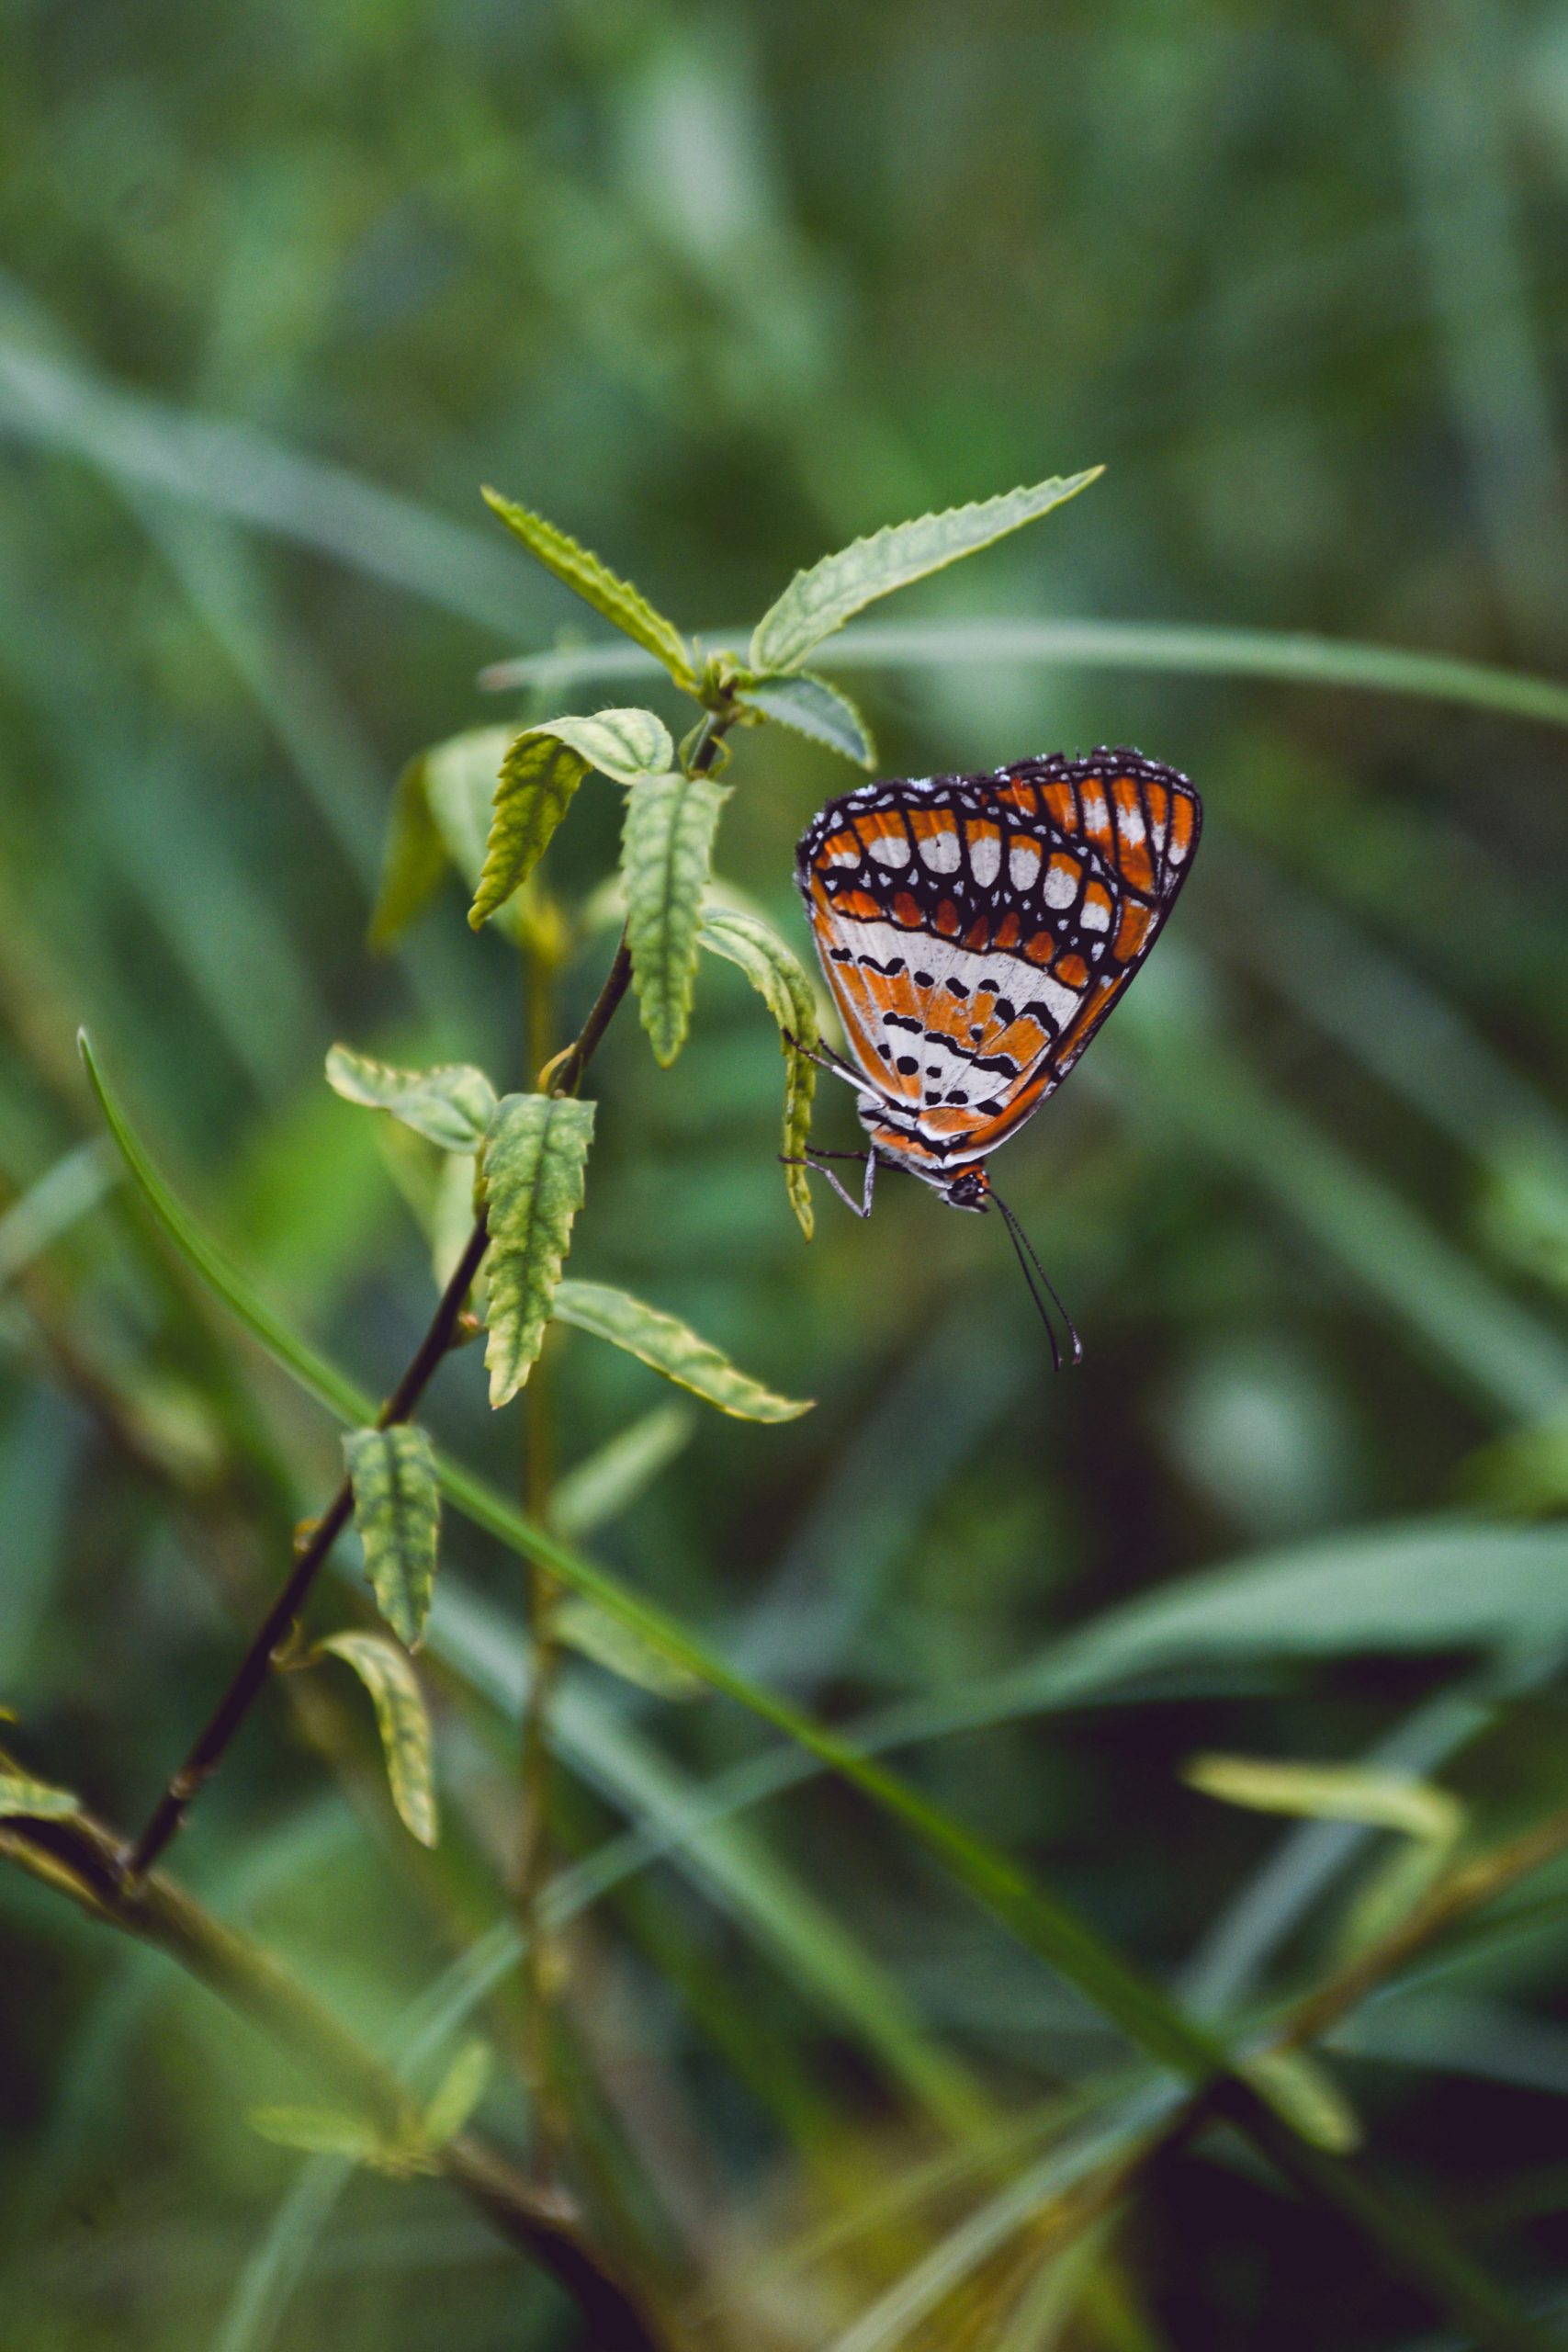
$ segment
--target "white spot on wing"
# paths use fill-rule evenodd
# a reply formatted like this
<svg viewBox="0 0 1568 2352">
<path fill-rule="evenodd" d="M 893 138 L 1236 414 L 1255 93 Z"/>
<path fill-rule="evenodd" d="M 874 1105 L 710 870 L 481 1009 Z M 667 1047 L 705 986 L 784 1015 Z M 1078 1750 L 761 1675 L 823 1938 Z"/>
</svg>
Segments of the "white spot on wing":
<svg viewBox="0 0 1568 2352">
<path fill-rule="evenodd" d="M 1009 871 L 1013 888 L 1021 892 L 1028 890 L 1037 876 L 1042 857 L 1040 846 L 1032 841 L 1015 837 L 1010 848 Z"/>
<path fill-rule="evenodd" d="M 1085 829 L 1092 832 L 1105 829 L 1110 819 L 1107 804 L 1102 794 L 1085 792 L 1082 802 L 1083 820 Z"/>
<path fill-rule="evenodd" d="M 1001 851 L 999 836 L 993 832 L 980 831 L 972 837 L 970 843 L 970 865 L 976 882 L 982 887 L 987 887 L 994 882 L 999 870 Z"/>
<path fill-rule="evenodd" d="M 1046 876 L 1043 893 L 1045 903 L 1053 908 L 1060 908 L 1071 903 L 1077 894 L 1079 871 L 1069 865 L 1054 862 Z"/>
<path fill-rule="evenodd" d="M 1102 932 L 1110 929 L 1111 912 L 1109 906 L 1097 899 L 1088 898 L 1085 902 L 1080 917 L 1085 929 Z"/>
<path fill-rule="evenodd" d="M 1134 846 L 1142 842 L 1145 836 L 1145 829 L 1142 814 L 1136 809 L 1119 808 L 1118 822 L 1121 837 L 1127 844 Z"/>
<path fill-rule="evenodd" d="M 871 856 L 886 866 L 902 866 L 908 862 L 911 853 L 908 837 L 902 831 L 874 838 L 869 845 Z"/>
<path fill-rule="evenodd" d="M 823 866 L 840 866 L 855 865 L 860 863 L 860 849 L 852 840 L 846 846 L 835 849 L 825 849 L 817 862 Z"/>
<path fill-rule="evenodd" d="M 942 830 L 919 840 L 919 852 L 922 861 L 931 871 L 943 874 L 953 872 L 960 863 L 960 845 L 956 831 L 950 830 Z"/>
</svg>

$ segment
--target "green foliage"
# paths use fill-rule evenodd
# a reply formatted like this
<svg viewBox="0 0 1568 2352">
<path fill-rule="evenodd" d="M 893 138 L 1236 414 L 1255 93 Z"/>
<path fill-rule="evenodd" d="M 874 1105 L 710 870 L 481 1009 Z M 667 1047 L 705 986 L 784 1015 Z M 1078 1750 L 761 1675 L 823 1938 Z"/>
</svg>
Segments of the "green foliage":
<svg viewBox="0 0 1568 2352">
<path fill-rule="evenodd" d="M 619 1679 L 655 1696 L 669 1700 L 687 1700 L 702 1694 L 703 1681 L 688 1668 L 670 1659 L 661 1650 L 587 1596 L 574 1595 L 560 1604 L 554 1620 L 557 1638 Z"/>
<path fill-rule="evenodd" d="M 703 912 L 699 944 L 739 967 L 761 996 L 777 1022 L 786 1069 L 781 1154 L 789 1200 L 807 1241 L 814 1236 L 814 1214 L 803 1156 L 809 1139 L 817 1067 L 809 1057 L 819 1043 L 815 995 L 808 975 L 792 953 L 761 919 L 741 910 L 710 904 Z"/>
<path fill-rule="evenodd" d="M 430 748 L 405 764 L 394 794 L 379 888 L 368 933 L 371 945 L 383 950 L 393 946 L 433 896 L 449 863 L 473 889 L 479 879 L 499 772 L 513 739 L 512 729 L 498 726 L 466 731 Z"/>
<path fill-rule="evenodd" d="M 835 751 L 866 770 L 875 766 L 875 744 L 862 714 L 843 692 L 808 672 L 767 673 L 749 678 L 739 700 L 804 736 Z"/>
<path fill-rule="evenodd" d="M 308 2154 L 339 2156 L 355 2164 L 376 2166 L 386 2163 L 386 2143 L 371 2121 L 340 2110 L 298 2106 L 273 2106 L 252 2109 L 249 2119 L 252 2128 L 263 2138 L 277 2145 Z"/>
<path fill-rule="evenodd" d="M 559 1320 L 605 1339 L 730 1417 L 768 1423 L 792 1419 L 811 1409 L 811 1401 L 782 1397 L 737 1370 L 723 1353 L 674 1317 L 613 1286 L 568 1279 L 558 1283 L 550 1312 Z"/>
<path fill-rule="evenodd" d="M 486 1356 L 492 1408 L 506 1404 L 525 1382 L 542 1347 L 545 1328 L 552 1313 L 572 1225 L 583 1197 L 585 1163 L 593 1131 L 593 1104 L 537 1095 L 509 1095 L 498 1105 L 486 1144 L 480 1178 L 491 1240 L 486 1261 L 489 1282 L 489 1326 Z"/>
<path fill-rule="evenodd" d="M 604 710 L 589 718 L 558 718 L 525 730 L 510 744 L 502 762 L 483 863 L 468 920 L 479 929 L 528 878 L 564 816 L 583 776 L 592 768 L 625 785 L 635 785 L 667 772 L 675 755 L 668 730 L 653 713 L 636 708 Z"/>
<path fill-rule="evenodd" d="M 79 1809 L 80 1800 L 73 1792 L 36 1780 L 6 1763 L 0 1763 L 0 1819 L 12 1818 L 49 1819 L 68 1817 Z"/>
<path fill-rule="evenodd" d="M 472 1156 L 482 1143 L 497 1107 L 495 1091 L 482 1071 L 468 1065 L 445 1065 L 423 1070 L 400 1068 L 360 1054 L 341 1044 L 330 1048 L 326 1061 L 327 1081 L 345 1101 L 387 1112 L 446 1152 Z"/>
<path fill-rule="evenodd" d="M 1332 2154 L 1348 2155 L 1361 2145 L 1363 2135 L 1355 2110 L 1325 2065 L 1298 2050 L 1264 2049 L 1247 2059 L 1243 2068 L 1247 2078 L 1290 2126 L 1310 2143 Z"/>
<path fill-rule="evenodd" d="M 364 1549 L 367 1573 L 383 1617 L 411 1651 L 420 1645 L 438 1565 L 440 1499 L 432 1449 L 427 1433 L 413 1424 L 402 1424 L 385 1429 L 364 1429 L 345 1433 L 344 1448 L 353 1488 L 355 1521 Z"/>
<path fill-rule="evenodd" d="M 423 2143 L 432 2152 L 440 2149 L 466 2127 L 484 2095 L 493 2069 L 493 2052 L 485 2041 L 471 2039 L 458 2050 L 427 2104 L 423 2120 Z"/>
<path fill-rule="evenodd" d="M 405 1651 L 379 1634 L 344 1631 L 319 1643 L 316 1655 L 336 1657 L 351 1668 L 372 1697 L 393 1804 L 405 1826 L 423 1846 L 435 1847 L 439 1834 L 430 1722 L 417 1678 Z"/>
<path fill-rule="evenodd" d="M 1307 1818 L 1348 1821 L 1399 1831 L 1416 1839 L 1451 1845 L 1465 1823 L 1463 1807 L 1447 1792 L 1407 1777 L 1355 1767 L 1338 1767 L 1213 1755 L 1194 1758 L 1183 1776 L 1195 1790 L 1231 1804 Z"/>
<path fill-rule="evenodd" d="M 727 791 L 705 775 L 676 772 L 641 784 L 628 795 L 624 826 L 621 872 L 627 910 L 627 933 L 641 1017 L 660 1066 L 668 1069 L 678 1056 L 690 1026 L 703 899 L 708 884 L 715 835 Z"/>
<path fill-rule="evenodd" d="M 1057 479 L 886 527 L 799 571 L 755 628 L 750 649 L 750 670 L 759 677 L 796 671 L 814 647 L 868 605 L 987 547 L 1076 495 L 1104 470 L 1098 467 L 1066 478 Z"/>
<path fill-rule="evenodd" d="M 677 629 L 635 588 L 611 571 L 596 556 L 542 517 L 488 488 L 482 493 L 488 505 L 541 563 L 626 635 L 661 662 L 678 684 L 691 690 L 696 683 L 691 657 Z"/>
<path fill-rule="evenodd" d="M 557 1483 L 552 1504 L 552 1521 L 566 1537 L 578 1540 L 623 1514 L 688 1443 L 696 1430 L 696 1417 L 685 1407 L 671 1403 L 652 1408 L 564 1474 Z"/>
</svg>

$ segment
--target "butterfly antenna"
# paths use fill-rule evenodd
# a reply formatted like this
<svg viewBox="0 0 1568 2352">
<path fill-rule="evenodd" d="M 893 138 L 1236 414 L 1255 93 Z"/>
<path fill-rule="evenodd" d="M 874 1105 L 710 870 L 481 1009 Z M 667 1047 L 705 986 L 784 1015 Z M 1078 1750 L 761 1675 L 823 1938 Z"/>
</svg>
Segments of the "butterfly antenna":
<svg viewBox="0 0 1568 2352">
<path fill-rule="evenodd" d="M 1079 1333 L 1021 1226 L 1004 1200 L 992 1189 L 990 1195 L 1002 1216 L 1030 1293 L 1046 1329 L 1052 1351 L 1054 1372 L 1062 1369 L 1063 1360 L 1052 1317 L 1041 1292 L 1041 1284 L 1061 1317 L 1070 1346 L 1070 1363 L 1076 1366 L 1082 1362 L 1084 1351 Z"/>
</svg>

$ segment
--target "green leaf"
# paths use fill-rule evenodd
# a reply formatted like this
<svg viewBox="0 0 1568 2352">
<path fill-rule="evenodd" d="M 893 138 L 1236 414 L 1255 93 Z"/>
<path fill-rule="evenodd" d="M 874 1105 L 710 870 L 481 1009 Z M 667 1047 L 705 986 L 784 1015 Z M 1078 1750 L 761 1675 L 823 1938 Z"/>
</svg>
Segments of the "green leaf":
<svg viewBox="0 0 1568 2352">
<path fill-rule="evenodd" d="M 343 2157 L 355 2163 L 375 2164 L 383 2154 L 382 2137 L 367 2120 L 337 2110 L 305 2107 L 270 2106 L 253 2109 L 248 2118 L 252 2129 L 269 2142 L 305 2154 Z"/>
<path fill-rule="evenodd" d="M 1407 1776 L 1364 1768 L 1270 1761 L 1220 1754 L 1198 1757 L 1185 1767 L 1182 1777 L 1190 1786 L 1223 1802 L 1275 1814 L 1355 1823 L 1399 1831 L 1419 1840 L 1452 1844 L 1462 1828 L 1466 1815 L 1459 1801 L 1446 1792 Z"/>
<path fill-rule="evenodd" d="M 1363 2136 L 1356 2113 L 1337 2082 L 1319 2060 L 1299 2050 L 1262 2050 L 1241 2061 L 1237 2068 L 1290 2127 L 1308 2143 L 1338 2156 L 1350 2154 L 1359 2146 Z"/>
<path fill-rule="evenodd" d="M 23 1772 L 7 1767 L 0 1769 L 0 1818 L 61 1819 L 78 1812 L 80 1801 L 73 1792 L 36 1780 Z"/>
<path fill-rule="evenodd" d="M 427 1433 L 413 1424 L 402 1424 L 385 1429 L 367 1428 L 345 1433 L 344 1446 L 353 1490 L 355 1520 L 364 1549 L 367 1572 L 383 1617 L 411 1651 L 418 1647 L 428 1611 L 437 1563 L 440 1508 L 433 1450 Z"/>
<path fill-rule="evenodd" d="M 634 707 L 604 710 L 590 718 L 564 718 L 525 729 L 510 744 L 501 763 L 481 871 L 468 921 L 476 930 L 527 879 L 564 817 L 584 775 L 592 768 L 626 786 L 669 770 L 675 754 L 669 732 L 654 713 Z"/>
<path fill-rule="evenodd" d="M 867 771 L 875 765 L 875 746 L 861 713 L 844 694 L 811 673 L 763 675 L 749 681 L 738 699 L 799 733 L 835 751 Z"/>
<path fill-rule="evenodd" d="M 704 1687 L 699 1678 L 664 1655 L 660 1650 L 592 1600 L 577 1594 L 559 1604 L 553 1622 L 558 1639 L 619 1679 L 660 1698 L 682 1701 L 697 1697 Z"/>
<path fill-rule="evenodd" d="M 490 1306 L 486 1359 L 491 1408 L 502 1406 L 523 1386 L 540 1351 L 574 1219 L 583 1199 L 585 1162 L 592 1134 L 594 1105 L 575 1100 L 519 1094 L 505 1096 L 495 1112 L 485 1150 L 481 1178 L 491 1238 L 487 1257 Z"/>
<path fill-rule="evenodd" d="M 426 789 L 426 755 L 422 753 L 405 764 L 395 788 L 379 884 L 368 932 L 369 945 L 379 952 L 389 948 L 423 910 L 439 885 L 447 862 L 446 844 L 433 815 Z"/>
<path fill-rule="evenodd" d="M 471 888 L 476 886 L 483 863 L 492 806 L 502 764 L 514 738 L 515 729 L 502 725 L 463 732 L 432 748 L 423 757 L 423 787 L 430 813 L 452 863 Z"/>
<path fill-rule="evenodd" d="M 689 1029 L 702 902 L 708 880 L 714 838 L 727 791 L 705 776 L 687 776 L 677 770 L 636 786 L 627 797 L 623 840 L 622 874 L 627 907 L 627 935 L 642 1021 L 661 1068 L 671 1066 Z"/>
<path fill-rule="evenodd" d="M 1102 469 L 1096 468 L 1067 478 L 1055 480 L 883 529 L 799 572 L 758 625 L 751 640 L 749 667 L 758 675 L 796 670 L 814 646 L 870 603 L 984 548 L 1065 502 L 1096 479 Z"/>
<path fill-rule="evenodd" d="M 679 1385 L 683 1386 L 729 1416 L 769 1424 L 794 1419 L 811 1408 L 812 1400 L 795 1400 L 776 1395 L 738 1371 L 722 1353 L 678 1320 L 619 1289 L 594 1283 L 566 1280 L 555 1291 L 554 1317 L 611 1341 Z"/>
<path fill-rule="evenodd" d="M 688 1408 L 673 1403 L 656 1407 L 566 1473 L 556 1487 L 550 1512 L 552 1524 L 568 1537 L 581 1537 L 617 1517 L 632 1504 L 692 1439 L 697 1419 Z"/>
<path fill-rule="evenodd" d="M 438 1829 L 430 1724 L 417 1678 L 406 1653 L 384 1636 L 373 1633 L 344 1632 L 325 1638 L 316 1652 L 338 1657 L 355 1672 L 370 1694 L 375 1708 L 394 1806 L 411 1833 L 427 1848 L 437 1844 Z"/>
<path fill-rule="evenodd" d="M 636 588 L 612 572 L 598 558 L 557 526 L 486 486 L 481 492 L 488 505 L 539 561 L 627 637 L 657 659 L 682 687 L 692 691 L 697 680 L 690 654 L 675 626 L 655 609 Z"/>
<path fill-rule="evenodd" d="M 486 2042 L 477 2039 L 468 2041 L 457 2053 L 425 2109 L 422 2142 L 431 2153 L 443 2147 L 465 2127 L 484 2095 L 493 2066 L 493 2052 Z"/>
<path fill-rule="evenodd" d="M 456 1064 L 414 1070 L 382 1062 L 337 1043 L 328 1051 L 325 1076 L 336 1093 L 353 1103 L 385 1111 L 447 1152 L 472 1155 L 482 1142 L 495 1111 L 497 1098 L 489 1079 L 476 1067 Z"/>
<path fill-rule="evenodd" d="M 813 1237 L 814 1216 L 804 1156 L 809 1136 L 817 1067 L 807 1057 L 819 1044 L 815 996 L 808 975 L 793 953 L 761 919 L 744 910 L 710 905 L 704 911 L 699 937 L 701 944 L 738 967 L 761 995 L 777 1022 L 786 1066 L 782 1148 L 788 1196 L 807 1240 Z"/>
</svg>

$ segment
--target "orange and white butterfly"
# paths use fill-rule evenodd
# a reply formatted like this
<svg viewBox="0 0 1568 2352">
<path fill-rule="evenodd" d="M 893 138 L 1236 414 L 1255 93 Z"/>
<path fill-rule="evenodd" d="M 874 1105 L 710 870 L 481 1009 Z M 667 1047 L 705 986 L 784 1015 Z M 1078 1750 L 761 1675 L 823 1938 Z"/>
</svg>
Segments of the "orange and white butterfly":
<svg viewBox="0 0 1568 2352">
<path fill-rule="evenodd" d="M 821 1170 L 857 1215 L 869 1215 L 877 1166 L 901 1167 L 932 1185 L 951 1206 L 982 1212 L 995 1199 L 1025 1271 L 1044 1272 L 990 1182 L 985 1158 L 1021 1128 L 1066 1077 L 1149 951 L 1190 868 L 1199 842 L 1202 804 L 1185 776 L 1131 750 L 1097 749 L 1083 758 L 1033 757 L 990 774 L 873 783 L 828 803 L 798 844 L 796 872 L 822 967 L 842 1022 L 851 1060 L 826 1052 L 818 1058 L 854 1088 L 869 1153 L 807 1155 L 866 1159 L 863 1199 L 857 1204 L 825 1166 Z M 1082 1345 L 1063 1308 L 1076 1362 Z"/>
</svg>

